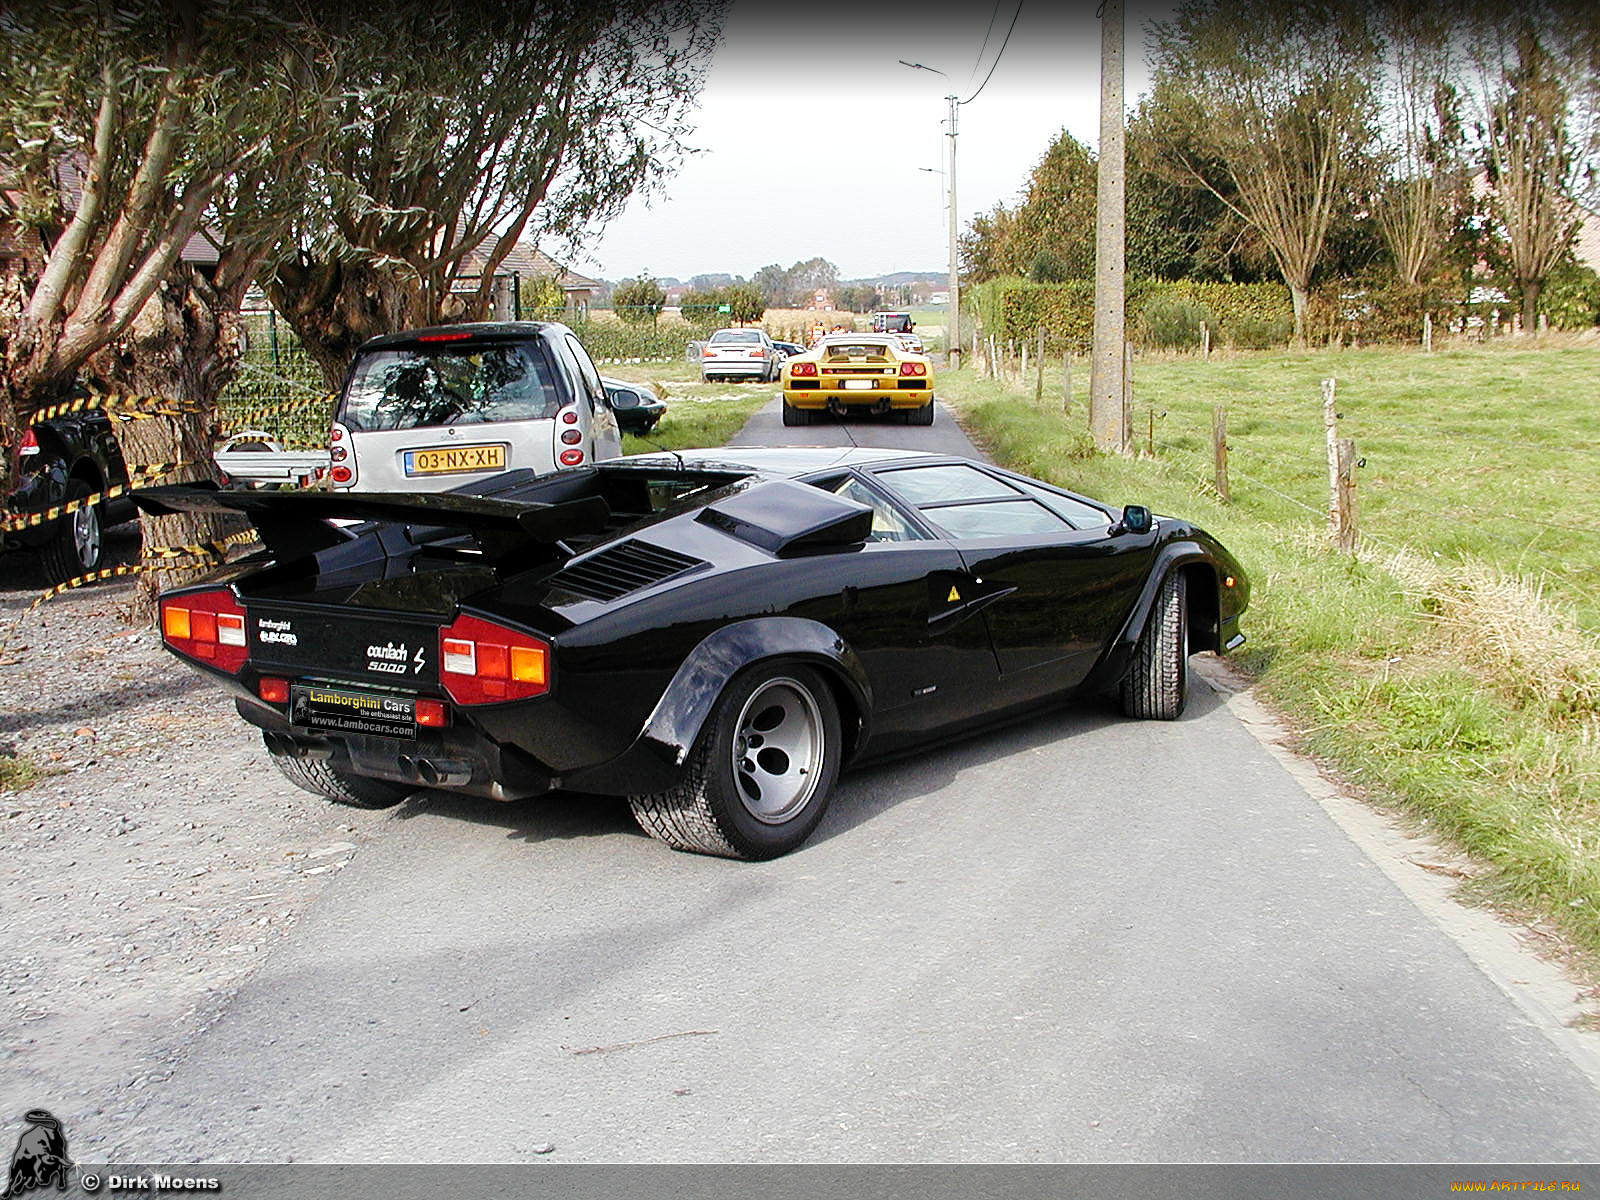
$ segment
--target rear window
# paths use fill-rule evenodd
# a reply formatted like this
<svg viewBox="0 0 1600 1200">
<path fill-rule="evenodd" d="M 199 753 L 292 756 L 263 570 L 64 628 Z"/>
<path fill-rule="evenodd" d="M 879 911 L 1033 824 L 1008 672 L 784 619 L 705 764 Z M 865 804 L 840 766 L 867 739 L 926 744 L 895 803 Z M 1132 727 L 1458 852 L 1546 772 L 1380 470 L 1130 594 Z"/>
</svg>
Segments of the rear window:
<svg viewBox="0 0 1600 1200">
<path fill-rule="evenodd" d="M 726 330 L 715 333 L 709 340 L 713 343 L 760 343 L 762 339 L 759 331 L 745 330 Z"/>
<path fill-rule="evenodd" d="M 887 361 L 890 351 L 889 343 L 881 341 L 831 342 L 825 344 L 826 361 L 839 361 L 863 358 L 879 362 Z"/>
<path fill-rule="evenodd" d="M 354 431 L 402 430 L 419 427 L 555 418 L 561 399 L 538 348 L 527 344 L 507 343 L 375 350 L 359 357 L 342 405 L 340 420 Z"/>
</svg>

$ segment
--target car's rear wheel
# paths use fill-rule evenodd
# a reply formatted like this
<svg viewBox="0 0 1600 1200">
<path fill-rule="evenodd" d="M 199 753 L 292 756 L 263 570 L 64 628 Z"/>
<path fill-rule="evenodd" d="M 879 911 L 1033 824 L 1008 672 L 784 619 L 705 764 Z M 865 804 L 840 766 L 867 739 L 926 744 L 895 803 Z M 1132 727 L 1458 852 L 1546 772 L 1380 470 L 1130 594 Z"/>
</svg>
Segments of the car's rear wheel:
<svg viewBox="0 0 1600 1200">
<path fill-rule="evenodd" d="M 42 562 L 50 582 L 58 584 L 96 570 L 103 560 L 103 510 L 100 504 L 86 506 L 58 520 L 56 532 L 40 550 Z M 92 495 L 91 485 L 80 479 L 70 479 L 65 490 L 64 501 L 69 503 Z"/>
<path fill-rule="evenodd" d="M 734 680 L 724 692 L 689 758 L 682 781 L 668 792 L 629 797 L 634 816 L 645 832 L 679 850 L 749 860 L 772 859 L 796 849 L 809 837 L 825 813 L 839 769 L 841 746 L 839 713 L 830 689 L 814 669 L 790 664 L 772 664 L 755 667 Z"/>
<path fill-rule="evenodd" d="M 935 406 L 931 398 L 925 405 L 920 408 L 910 411 L 907 416 L 907 424 L 921 426 L 930 426 L 934 424 Z"/>
<path fill-rule="evenodd" d="M 341 805 L 374 810 L 394 807 L 417 789 L 340 770 L 325 761 L 272 755 L 272 760 L 285 777 L 302 789 Z"/>
<path fill-rule="evenodd" d="M 811 414 L 807 411 L 796 408 L 785 401 L 782 405 L 782 422 L 784 426 L 789 427 L 801 426 L 810 424 Z"/>
<path fill-rule="evenodd" d="M 1135 650 L 1130 668 L 1121 685 L 1121 700 L 1124 711 L 1130 717 L 1171 720 L 1180 716 L 1186 704 L 1189 679 L 1188 659 L 1189 655 L 1185 577 L 1181 571 L 1172 571 L 1164 579 Z"/>
</svg>

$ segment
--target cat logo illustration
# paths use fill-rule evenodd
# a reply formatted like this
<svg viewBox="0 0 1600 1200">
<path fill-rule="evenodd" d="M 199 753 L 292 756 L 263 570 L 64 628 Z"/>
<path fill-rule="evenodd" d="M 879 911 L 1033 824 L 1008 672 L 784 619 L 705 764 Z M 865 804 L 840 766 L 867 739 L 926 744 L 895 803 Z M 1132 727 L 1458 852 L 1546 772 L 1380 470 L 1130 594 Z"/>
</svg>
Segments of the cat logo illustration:
<svg viewBox="0 0 1600 1200">
<path fill-rule="evenodd" d="M 59 1121 L 45 1109 L 33 1109 L 25 1114 L 26 1127 L 20 1135 L 11 1159 L 5 1190 L 0 1193 L 0 1200 L 8 1200 L 47 1187 L 53 1182 L 58 1191 L 64 1192 L 68 1185 L 68 1175 L 73 1166 L 67 1155 L 66 1141 Z"/>
</svg>

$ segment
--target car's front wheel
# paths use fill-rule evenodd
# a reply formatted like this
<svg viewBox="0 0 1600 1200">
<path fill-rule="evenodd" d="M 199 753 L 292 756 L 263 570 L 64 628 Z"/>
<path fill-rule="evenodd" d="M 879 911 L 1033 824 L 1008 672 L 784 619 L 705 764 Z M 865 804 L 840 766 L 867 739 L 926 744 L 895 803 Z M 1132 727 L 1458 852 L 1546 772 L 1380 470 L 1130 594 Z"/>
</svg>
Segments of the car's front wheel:
<svg viewBox="0 0 1600 1200">
<path fill-rule="evenodd" d="M 272 760 L 285 777 L 302 789 L 342 805 L 373 810 L 390 808 L 398 804 L 416 789 L 399 784 L 342 771 L 325 761 L 272 755 Z"/>
<path fill-rule="evenodd" d="M 1130 717 L 1172 720 L 1180 716 L 1186 704 L 1189 680 L 1186 587 L 1183 572 L 1174 570 L 1164 580 L 1135 649 L 1131 666 L 1121 685 L 1121 699 L 1124 712 Z"/>
<path fill-rule="evenodd" d="M 98 569 L 103 558 L 103 536 L 102 507 L 96 504 L 86 506 L 59 519 L 55 533 L 41 549 L 42 564 L 52 583 L 59 584 Z M 91 486 L 81 479 L 70 479 L 63 500 L 68 503 L 86 498 L 92 494 Z"/>
<path fill-rule="evenodd" d="M 629 797 L 634 816 L 645 832 L 679 850 L 747 860 L 766 860 L 786 854 L 803 844 L 824 816 L 838 772 L 842 747 L 838 710 L 829 687 L 815 670 L 789 663 L 753 667 L 726 688 L 689 758 L 681 783 L 667 792 Z"/>
</svg>

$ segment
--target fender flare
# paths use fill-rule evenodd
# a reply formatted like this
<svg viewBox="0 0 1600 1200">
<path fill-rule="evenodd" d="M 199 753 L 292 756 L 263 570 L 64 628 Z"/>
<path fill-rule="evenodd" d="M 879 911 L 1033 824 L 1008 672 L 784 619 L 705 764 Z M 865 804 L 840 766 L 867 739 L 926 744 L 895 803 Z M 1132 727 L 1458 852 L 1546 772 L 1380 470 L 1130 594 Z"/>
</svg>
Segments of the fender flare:
<svg viewBox="0 0 1600 1200">
<path fill-rule="evenodd" d="M 1091 688 L 1107 687 L 1118 682 L 1126 672 L 1138 642 L 1153 609 L 1160 587 L 1171 571 L 1197 564 L 1204 566 L 1217 576 L 1218 565 L 1214 557 L 1197 541 L 1182 539 L 1167 544 L 1161 548 L 1152 564 L 1142 588 L 1125 622 L 1109 643 L 1085 684 Z"/>
<path fill-rule="evenodd" d="M 872 705 L 871 685 L 862 663 L 842 637 L 829 627 L 809 618 L 774 616 L 742 620 L 712 632 L 695 647 L 680 666 L 645 723 L 640 741 L 673 766 L 683 765 L 728 683 L 742 670 L 761 662 L 777 659 L 811 662 L 840 682 L 849 693 L 860 715 L 861 727 L 853 743 L 857 748 L 866 740 Z"/>
</svg>

